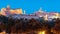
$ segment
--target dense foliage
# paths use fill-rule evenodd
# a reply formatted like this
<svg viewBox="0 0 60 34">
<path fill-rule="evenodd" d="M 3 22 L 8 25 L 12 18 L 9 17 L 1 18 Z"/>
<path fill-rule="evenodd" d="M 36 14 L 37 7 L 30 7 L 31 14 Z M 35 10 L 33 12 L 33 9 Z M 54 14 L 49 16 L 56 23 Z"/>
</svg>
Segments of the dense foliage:
<svg viewBox="0 0 60 34">
<path fill-rule="evenodd" d="M 35 19 L 34 18 L 28 19 L 24 18 L 16 19 L 18 18 L 14 19 L 10 16 L 11 17 L 8 17 L 0 15 L 0 32 L 2 32 L 4 30 L 8 33 L 14 32 L 13 33 L 23 32 L 34 31 L 43 30 L 43 29 L 47 30 L 48 33 L 51 33 L 51 30 L 52 28 L 58 32 L 60 32 L 60 19 L 59 18 L 55 19 L 51 20 L 53 21 L 47 21 L 43 19 L 45 18 L 41 18 Z"/>
</svg>

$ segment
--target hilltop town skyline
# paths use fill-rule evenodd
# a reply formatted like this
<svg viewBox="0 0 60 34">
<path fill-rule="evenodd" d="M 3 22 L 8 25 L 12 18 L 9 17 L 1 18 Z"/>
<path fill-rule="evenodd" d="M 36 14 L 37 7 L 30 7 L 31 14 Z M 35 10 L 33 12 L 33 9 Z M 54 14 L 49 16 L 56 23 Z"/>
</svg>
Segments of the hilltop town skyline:
<svg viewBox="0 0 60 34">
<path fill-rule="evenodd" d="M 3 14 L 4 13 L 5 16 L 5 13 L 4 12 L 7 10 L 9 10 L 8 13 L 10 11 L 11 14 L 27 14 L 27 11 L 22 9 L 23 8 L 19 8 L 11 9 L 10 5 L 7 5 L 6 8 L 2 8 L 0 11 L 0 14 Z M 33 14 L 37 12 L 41 12 L 50 13 L 58 13 L 60 12 L 55 12 L 51 11 L 53 12 L 49 12 L 45 10 L 44 11 L 42 7 L 40 7 L 40 9 L 34 12 L 33 13 Z M 32 14 L 31 12 L 30 14 Z"/>
<path fill-rule="evenodd" d="M 41 6 L 43 9 L 44 10 L 46 10 L 46 12 L 59 12 L 60 14 L 60 0 L 0 0 L 0 9 L 5 8 L 7 8 L 5 7 L 9 4 L 11 9 L 20 8 L 26 11 L 27 14 L 31 14 L 39 10 Z"/>
<path fill-rule="evenodd" d="M 42 8 L 41 8 L 37 11 L 32 14 L 26 14 L 26 13 L 25 9 L 23 12 L 23 10 L 19 8 L 20 9 L 12 9 L 11 10 L 10 5 L 6 5 L 8 6 L 6 8 L 2 8 L 0 14 L 1 15 L 7 16 L 8 17 L 12 15 L 15 17 L 17 16 L 18 17 L 17 18 L 21 16 L 20 15 L 27 17 L 26 18 L 30 16 L 34 16 L 32 18 L 36 17 L 36 16 L 40 17 L 44 17 L 46 21 L 47 20 L 49 19 L 52 18 L 50 19 L 56 18 L 60 18 L 60 13 L 56 12 L 46 12 L 46 9 L 44 12 Z M 15 14 L 16 16 L 14 16 Z M 20 16 L 18 16 L 18 15 L 19 15 Z"/>
</svg>

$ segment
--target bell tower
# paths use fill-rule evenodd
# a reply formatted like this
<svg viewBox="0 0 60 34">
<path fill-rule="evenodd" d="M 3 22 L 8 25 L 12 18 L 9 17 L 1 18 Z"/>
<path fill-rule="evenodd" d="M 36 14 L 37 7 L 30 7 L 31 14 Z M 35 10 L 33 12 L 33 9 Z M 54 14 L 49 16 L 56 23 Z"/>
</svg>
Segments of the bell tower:
<svg viewBox="0 0 60 34">
<path fill-rule="evenodd" d="M 6 10 L 6 16 L 9 16 L 10 14 L 10 5 L 7 5 Z"/>
</svg>

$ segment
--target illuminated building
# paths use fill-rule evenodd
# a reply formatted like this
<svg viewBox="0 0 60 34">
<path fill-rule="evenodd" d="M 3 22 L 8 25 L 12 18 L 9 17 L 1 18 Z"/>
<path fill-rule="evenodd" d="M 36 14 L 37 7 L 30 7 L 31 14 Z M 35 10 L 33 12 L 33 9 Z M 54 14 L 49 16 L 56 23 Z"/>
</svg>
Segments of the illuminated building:
<svg viewBox="0 0 60 34">
<path fill-rule="evenodd" d="M 16 9 L 17 14 L 22 14 L 22 9 Z"/>
<path fill-rule="evenodd" d="M 48 15 L 45 15 L 44 18 L 44 20 L 48 20 Z"/>
<path fill-rule="evenodd" d="M 2 8 L 0 14 L 6 16 L 8 16 L 12 14 L 22 14 L 22 9 L 10 9 L 10 6 L 8 4 L 6 8 Z"/>
<path fill-rule="evenodd" d="M 59 18 L 59 13 L 55 13 L 51 12 L 53 13 L 49 13 L 49 18 L 55 19 L 53 18 Z"/>
<path fill-rule="evenodd" d="M 59 18 L 59 13 L 56 13 L 56 18 Z"/>
<path fill-rule="evenodd" d="M 36 11 L 34 14 L 40 17 L 44 17 L 45 14 L 46 16 L 46 13 L 42 11 L 42 8 L 40 8 L 37 13 Z"/>
<path fill-rule="evenodd" d="M 13 14 L 22 14 L 22 9 L 17 9 L 13 10 L 14 9 L 10 10 L 10 13 Z"/>
<path fill-rule="evenodd" d="M 16 10 L 10 10 L 11 15 L 12 14 L 16 14 Z"/>
<path fill-rule="evenodd" d="M 41 7 L 38 11 L 39 12 L 35 12 L 34 14 L 40 17 L 44 17 L 45 20 L 48 20 L 56 18 L 60 18 L 60 17 L 59 13 L 53 12 L 47 13 L 46 10 L 44 11 L 43 12 Z"/>
<path fill-rule="evenodd" d="M 5 13 L 6 9 L 4 8 L 2 8 L 0 13 L 2 13 L 0 14 L 5 16 L 6 14 Z"/>
</svg>

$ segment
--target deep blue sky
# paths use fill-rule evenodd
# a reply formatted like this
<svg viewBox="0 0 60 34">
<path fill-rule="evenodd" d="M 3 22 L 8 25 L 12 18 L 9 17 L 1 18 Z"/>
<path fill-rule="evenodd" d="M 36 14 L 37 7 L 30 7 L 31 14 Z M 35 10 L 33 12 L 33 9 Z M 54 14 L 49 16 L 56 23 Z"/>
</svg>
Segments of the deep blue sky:
<svg viewBox="0 0 60 34">
<path fill-rule="evenodd" d="M 34 12 L 39 10 L 40 7 L 42 7 L 44 11 L 45 10 L 48 12 L 52 12 L 52 11 L 56 12 L 60 12 L 60 0 L 0 0 L 0 9 L 7 6 L 9 4 L 11 8 L 15 8 L 13 9 L 18 8 L 23 8 L 21 9 L 26 10 L 26 13 L 29 14 L 34 13 Z"/>
</svg>

